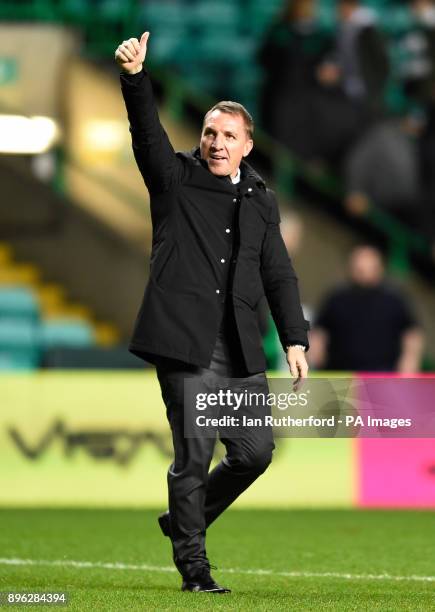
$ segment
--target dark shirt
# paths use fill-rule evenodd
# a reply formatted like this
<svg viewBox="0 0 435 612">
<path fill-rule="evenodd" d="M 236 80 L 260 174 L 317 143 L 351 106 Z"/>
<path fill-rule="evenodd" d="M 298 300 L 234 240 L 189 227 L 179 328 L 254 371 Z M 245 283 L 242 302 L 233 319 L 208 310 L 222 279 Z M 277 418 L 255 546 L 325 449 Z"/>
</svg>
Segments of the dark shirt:
<svg viewBox="0 0 435 612">
<path fill-rule="evenodd" d="M 349 283 L 335 290 L 326 298 L 319 311 L 316 326 L 326 330 L 329 336 L 327 361 L 325 369 L 334 370 L 379 371 L 395 371 L 401 351 L 401 337 L 404 332 L 418 324 L 408 303 L 398 290 L 384 283 L 374 287 L 364 287 Z"/>
</svg>

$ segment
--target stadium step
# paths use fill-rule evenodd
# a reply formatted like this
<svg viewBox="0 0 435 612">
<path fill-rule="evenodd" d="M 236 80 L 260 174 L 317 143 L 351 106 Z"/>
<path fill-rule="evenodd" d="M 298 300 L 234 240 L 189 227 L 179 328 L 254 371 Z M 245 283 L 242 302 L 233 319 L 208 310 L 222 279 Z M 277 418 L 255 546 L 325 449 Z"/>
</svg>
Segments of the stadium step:
<svg viewBox="0 0 435 612">
<path fill-rule="evenodd" d="M 0 289 L 5 293 L 7 289 L 12 291 L 16 288 L 16 294 L 20 293 L 20 289 L 28 289 L 30 294 L 34 296 L 34 300 L 37 305 L 38 314 L 45 323 L 52 324 L 58 321 L 69 321 L 83 324 L 91 327 L 93 342 L 102 347 L 110 347 L 119 342 L 120 336 L 117 327 L 109 322 L 97 320 L 90 308 L 83 304 L 74 302 L 68 299 L 65 288 L 59 284 L 44 282 L 39 268 L 33 264 L 25 263 L 17 263 L 14 259 L 13 249 L 5 242 L 0 242 Z"/>
</svg>

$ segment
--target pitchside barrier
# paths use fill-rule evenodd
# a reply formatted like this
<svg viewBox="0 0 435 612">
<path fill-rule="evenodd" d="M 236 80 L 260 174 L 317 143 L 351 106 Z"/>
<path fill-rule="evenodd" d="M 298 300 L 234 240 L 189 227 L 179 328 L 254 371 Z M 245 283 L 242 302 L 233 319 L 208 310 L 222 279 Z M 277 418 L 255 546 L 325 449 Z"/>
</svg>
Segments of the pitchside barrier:
<svg viewBox="0 0 435 612">
<path fill-rule="evenodd" d="M 0 379 L 0 506 L 163 507 L 167 504 L 166 473 L 172 458 L 171 439 L 155 371 L 126 372 L 40 371 L 35 373 L 1 374 Z M 254 507 L 356 507 L 360 506 L 435 507 L 435 444 L 432 438 L 278 437 L 272 465 L 235 505 Z M 214 460 L 218 461 L 225 451 L 219 442 Z"/>
</svg>

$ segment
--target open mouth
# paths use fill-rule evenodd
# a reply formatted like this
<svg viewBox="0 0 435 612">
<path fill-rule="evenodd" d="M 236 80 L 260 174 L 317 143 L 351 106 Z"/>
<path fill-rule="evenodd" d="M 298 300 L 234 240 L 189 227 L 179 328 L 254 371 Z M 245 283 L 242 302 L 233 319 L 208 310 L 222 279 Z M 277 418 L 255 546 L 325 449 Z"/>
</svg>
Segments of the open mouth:
<svg viewBox="0 0 435 612">
<path fill-rule="evenodd" d="M 227 159 L 225 156 L 221 156 L 214 154 L 210 154 L 210 158 L 215 161 L 223 161 Z"/>
</svg>

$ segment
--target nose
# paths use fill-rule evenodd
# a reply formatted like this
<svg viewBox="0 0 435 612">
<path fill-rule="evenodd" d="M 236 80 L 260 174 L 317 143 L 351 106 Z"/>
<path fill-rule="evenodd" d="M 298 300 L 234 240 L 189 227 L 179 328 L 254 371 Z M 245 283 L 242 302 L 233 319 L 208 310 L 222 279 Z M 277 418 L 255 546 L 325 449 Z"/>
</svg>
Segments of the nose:
<svg viewBox="0 0 435 612">
<path fill-rule="evenodd" d="M 223 148 L 223 136 L 219 134 L 217 134 L 214 139 L 212 143 L 212 149 L 217 150 L 219 150 Z"/>
</svg>

